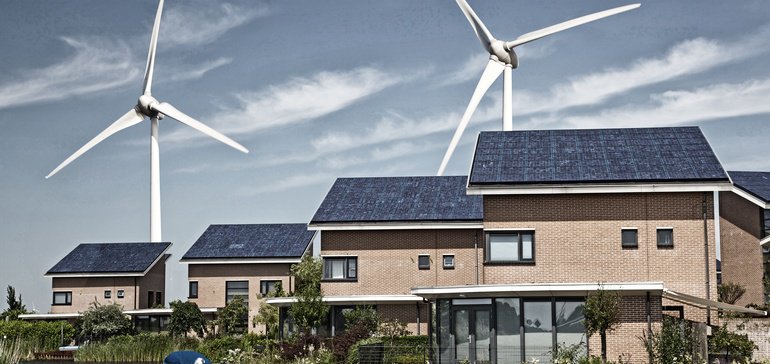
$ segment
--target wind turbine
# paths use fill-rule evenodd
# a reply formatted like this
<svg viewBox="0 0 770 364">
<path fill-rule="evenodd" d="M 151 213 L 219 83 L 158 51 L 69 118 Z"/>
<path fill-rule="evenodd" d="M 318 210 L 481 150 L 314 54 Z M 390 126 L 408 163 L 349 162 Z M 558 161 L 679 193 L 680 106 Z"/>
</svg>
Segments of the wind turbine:
<svg viewBox="0 0 770 364">
<path fill-rule="evenodd" d="M 455 0 L 466 17 L 485 50 L 489 53 L 490 57 L 464 114 L 456 130 L 439 168 L 437 175 L 442 175 L 470 119 L 484 95 L 494 81 L 496 81 L 500 74 L 504 73 L 502 126 L 504 131 L 512 131 L 512 86 L 511 73 L 513 69 L 518 67 L 518 58 L 513 48 L 573 27 L 638 8 L 640 3 L 627 5 L 587 15 L 524 34 L 511 41 L 498 40 L 494 37 L 465 0 Z"/>
<path fill-rule="evenodd" d="M 96 145 L 110 136 L 124 129 L 139 123 L 148 117 L 151 122 L 151 185 L 150 238 L 151 242 L 161 242 L 160 177 L 158 134 L 158 121 L 166 116 L 176 120 L 232 147 L 244 153 L 248 153 L 247 149 L 231 139 L 180 111 L 170 104 L 165 102 L 160 102 L 152 96 L 151 92 L 157 42 L 164 0 L 160 0 L 157 11 L 150 41 L 142 92 L 136 105 L 68 158 L 47 175 L 46 179 L 51 177 L 73 161 Z"/>
</svg>

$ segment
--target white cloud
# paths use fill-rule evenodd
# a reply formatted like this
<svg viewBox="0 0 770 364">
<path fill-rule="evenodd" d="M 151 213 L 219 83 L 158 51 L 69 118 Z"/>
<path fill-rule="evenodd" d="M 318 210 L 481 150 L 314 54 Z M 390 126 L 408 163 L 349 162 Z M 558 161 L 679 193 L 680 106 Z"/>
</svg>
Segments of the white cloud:
<svg viewBox="0 0 770 364">
<path fill-rule="evenodd" d="M 140 71 L 132 64 L 133 56 L 129 47 L 123 42 L 115 42 L 96 37 L 82 38 L 77 38 L 62 37 L 62 40 L 74 49 L 74 53 L 59 63 L 39 69 L 26 71 L 21 75 L 11 79 L 8 83 L 0 85 L 0 109 L 32 103 L 65 99 L 70 97 L 94 93 L 124 85 L 136 79 Z"/>
<path fill-rule="evenodd" d="M 228 64 L 232 62 L 231 58 L 220 57 L 220 58 L 200 64 L 191 66 L 187 66 L 175 67 L 171 74 L 161 80 L 163 82 L 177 82 L 198 79 L 210 71 Z"/>
<path fill-rule="evenodd" d="M 268 8 L 263 4 L 239 5 L 228 3 L 211 2 L 207 1 L 180 5 L 168 9 L 164 14 L 161 29 L 162 33 L 159 38 L 162 43 L 170 45 L 200 45 L 210 43 L 217 39 L 230 30 L 246 23 L 257 17 L 268 15 Z"/>
<path fill-rule="evenodd" d="M 256 187 L 245 188 L 242 192 L 247 195 L 253 195 L 283 191 L 322 183 L 328 181 L 332 181 L 336 176 L 331 173 L 320 172 L 318 173 L 310 174 L 302 173 L 293 175 L 280 179 L 272 181 L 263 181 Z"/>
<path fill-rule="evenodd" d="M 568 117 L 562 120 L 570 126 L 581 128 L 610 127 L 627 127 L 673 125 L 715 119 L 770 113 L 770 82 L 770 78 L 739 83 L 719 84 L 688 91 L 680 90 L 651 95 L 651 104 L 643 106 L 630 106 L 605 110 L 596 115 Z"/>
</svg>

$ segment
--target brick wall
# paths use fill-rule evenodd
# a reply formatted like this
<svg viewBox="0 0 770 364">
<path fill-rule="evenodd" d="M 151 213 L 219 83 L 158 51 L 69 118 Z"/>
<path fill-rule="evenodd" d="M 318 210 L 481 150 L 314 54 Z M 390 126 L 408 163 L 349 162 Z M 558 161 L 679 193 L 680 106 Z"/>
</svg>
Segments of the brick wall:
<svg viewBox="0 0 770 364">
<path fill-rule="evenodd" d="M 392 319 L 396 319 L 401 322 L 407 324 L 407 330 L 411 332 L 414 336 L 418 334 L 423 335 L 428 335 L 428 324 L 429 320 L 428 313 L 428 304 L 419 303 L 413 303 L 409 304 L 387 305 L 377 305 L 377 311 L 383 318 Z M 417 323 L 417 310 L 419 306 L 419 312 L 420 324 Z"/>
<path fill-rule="evenodd" d="M 52 305 L 50 313 L 74 313 L 86 311 L 95 300 L 100 304 L 108 304 L 117 303 L 128 310 L 135 309 L 135 305 L 136 293 L 135 289 L 136 285 L 134 277 L 75 277 L 71 278 L 57 277 L 52 278 L 52 288 L 53 292 L 72 292 L 72 305 Z M 111 299 L 104 299 L 104 293 L 106 289 L 111 291 Z M 124 290 L 124 298 L 121 299 L 117 298 L 117 290 Z"/>
<path fill-rule="evenodd" d="M 168 307 L 168 303 L 165 299 L 166 290 L 165 289 L 165 263 L 166 257 L 152 268 L 144 277 L 141 277 L 137 280 L 139 296 L 138 307 L 140 309 L 152 308 L 148 304 L 148 293 L 149 291 L 162 293 L 162 301 L 164 306 Z"/>
<path fill-rule="evenodd" d="M 620 306 L 621 310 L 619 325 L 607 335 L 607 360 L 616 361 L 621 355 L 627 363 L 648 363 L 648 357 L 643 342 L 639 338 L 648 328 L 646 313 L 646 296 L 626 296 L 621 298 Z M 659 329 L 662 320 L 661 297 L 651 297 L 650 308 L 651 320 L 653 332 Z M 601 356 L 601 344 L 600 337 L 597 333 L 589 338 L 589 351 L 591 355 Z"/>
<path fill-rule="evenodd" d="M 188 281 L 198 281 L 198 298 L 191 298 L 190 301 L 194 302 L 200 307 L 210 307 L 221 308 L 225 306 L 226 296 L 226 281 L 249 281 L 249 321 L 248 326 L 250 331 L 262 332 L 265 328 L 261 327 L 253 328 L 252 319 L 259 311 L 260 301 L 257 296 L 260 292 L 260 280 L 281 280 L 284 291 L 289 291 L 293 287 L 289 276 L 291 264 L 266 263 L 268 264 L 188 264 Z"/>
<path fill-rule="evenodd" d="M 720 192 L 720 220 L 722 279 L 724 283 L 730 282 L 740 284 L 746 288 L 746 292 L 736 304 L 743 305 L 751 303 L 764 304 L 764 288 L 762 283 L 763 273 L 762 251 L 759 243 L 762 230 L 760 217 L 761 210 L 758 206 L 731 192 Z"/>
</svg>

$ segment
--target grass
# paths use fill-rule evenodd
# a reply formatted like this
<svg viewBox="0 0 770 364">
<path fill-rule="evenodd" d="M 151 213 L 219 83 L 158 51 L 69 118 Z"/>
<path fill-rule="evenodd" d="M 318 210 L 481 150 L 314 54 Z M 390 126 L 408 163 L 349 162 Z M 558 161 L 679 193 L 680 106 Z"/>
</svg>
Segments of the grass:
<svg viewBox="0 0 770 364">
<path fill-rule="evenodd" d="M 84 362 L 108 362 L 112 361 L 129 362 L 162 362 L 165 356 L 174 351 L 180 350 L 191 349 L 185 341 L 176 340 L 166 335 L 158 335 L 143 334 L 135 336 L 119 336 L 111 338 L 108 341 L 101 343 L 96 342 L 81 346 L 75 354 L 75 361 Z"/>
<path fill-rule="evenodd" d="M 25 357 L 23 354 L 26 350 L 22 347 L 25 346 L 20 340 L 10 340 L 0 339 L 0 364 L 16 364 L 20 362 Z"/>
</svg>

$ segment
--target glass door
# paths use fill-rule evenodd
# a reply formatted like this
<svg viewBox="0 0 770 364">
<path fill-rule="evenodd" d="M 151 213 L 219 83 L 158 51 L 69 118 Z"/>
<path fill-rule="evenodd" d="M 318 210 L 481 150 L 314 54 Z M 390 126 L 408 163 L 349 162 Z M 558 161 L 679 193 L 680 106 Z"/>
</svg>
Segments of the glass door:
<svg viewBox="0 0 770 364">
<path fill-rule="evenodd" d="M 484 307 L 460 306 L 454 308 L 454 328 L 453 332 L 455 339 L 455 358 L 457 362 L 468 362 L 472 364 L 476 363 L 481 364 L 490 362 L 491 337 L 491 307 Z"/>
</svg>

